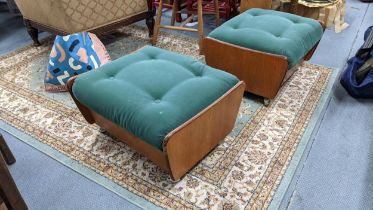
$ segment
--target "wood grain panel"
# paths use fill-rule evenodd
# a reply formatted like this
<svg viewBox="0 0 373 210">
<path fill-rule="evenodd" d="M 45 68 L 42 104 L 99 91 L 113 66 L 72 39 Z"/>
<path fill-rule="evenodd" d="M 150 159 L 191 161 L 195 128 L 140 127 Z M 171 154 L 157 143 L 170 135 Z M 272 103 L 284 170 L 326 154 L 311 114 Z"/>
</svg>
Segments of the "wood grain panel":
<svg viewBox="0 0 373 210">
<path fill-rule="evenodd" d="M 245 86 L 244 82 L 240 82 L 233 88 L 214 103 L 185 123 L 168 134 L 164 143 L 164 151 L 166 151 L 168 157 L 171 170 L 171 175 L 174 180 L 178 180 L 190 170 L 224 139 L 232 130 L 235 122 L 243 95 Z"/>
<path fill-rule="evenodd" d="M 287 70 L 288 70 L 288 62 L 287 57 L 253 50 L 241 47 L 210 38 L 205 38 L 204 42 L 205 48 L 205 54 L 206 62 L 209 66 L 229 72 L 235 75 L 246 83 L 246 91 L 271 99 L 275 97 L 281 85 Z"/>
</svg>

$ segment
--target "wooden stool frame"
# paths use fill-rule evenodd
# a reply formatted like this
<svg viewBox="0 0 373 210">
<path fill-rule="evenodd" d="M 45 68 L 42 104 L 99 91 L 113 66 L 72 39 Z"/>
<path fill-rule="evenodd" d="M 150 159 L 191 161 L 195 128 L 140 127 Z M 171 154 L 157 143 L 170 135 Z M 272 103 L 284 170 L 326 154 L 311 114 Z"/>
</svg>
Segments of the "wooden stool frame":
<svg viewBox="0 0 373 210">
<path fill-rule="evenodd" d="M 174 181 L 178 181 L 207 155 L 212 150 L 220 143 L 224 140 L 227 135 L 231 132 L 234 126 L 242 99 L 245 86 L 244 82 L 240 81 L 217 100 L 190 119 L 166 135 L 163 144 L 163 150 L 154 147 L 113 122 L 100 115 L 78 101 L 75 97 L 72 90 L 77 75 L 68 81 L 67 86 L 70 93 L 77 106 L 87 122 L 91 124 L 95 123 L 108 132 L 132 148 L 152 161 L 161 168 L 169 173 L 171 177 Z"/>
<path fill-rule="evenodd" d="M 7 166 L 15 163 L 16 161 L 12 153 L 6 143 L 2 135 L 0 133 L 0 200 L 3 200 L 8 210 L 27 210 L 28 208 L 21 195 L 7 167 Z M 0 206 L 2 205 L 0 201 Z"/>
<path fill-rule="evenodd" d="M 170 25 L 161 25 L 161 20 L 163 12 L 162 10 L 163 8 L 163 0 L 159 0 L 159 4 L 157 12 L 157 17 L 156 22 L 154 28 L 154 34 L 152 39 L 152 43 L 154 46 L 157 42 L 159 34 L 160 29 L 162 28 L 174 30 L 188 31 L 193 32 L 198 32 L 199 43 L 200 53 L 203 54 L 203 40 L 204 36 L 203 19 L 203 9 L 202 0 L 198 0 L 197 3 L 198 29 L 191 28 L 185 27 L 186 23 L 190 22 L 193 19 L 195 12 L 191 11 L 184 12 L 180 11 L 178 11 L 178 5 L 180 5 L 180 0 L 174 0 L 173 5 L 171 23 Z M 180 13 L 193 14 L 185 20 L 181 25 L 182 26 L 175 26 L 176 13 L 177 14 L 182 14 Z M 218 0 L 214 0 L 215 9 L 216 23 L 218 25 L 220 24 L 219 5 L 219 4 Z"/>
<path fill-rule="evenodd" d="M 215 68 L 224 70 L 238 77 L 238 78 L 246 83 L 246 91 L 264 97 L 264 101 L 265 105 L 269 105 L 269 99 L 274 99 L 280 88 L 288 71 L 288 60 L 286 56 L 273 54 L 239 46 L 221 41 L 213 38 L 206 37 L 204 40 L 204 52 L 207 65 Z M 311 58 L 318 45 L 318 42 L 307 54 L 303 59 L 308 60 Z M 324 31 L 325 29 L 324 23 L 320 22 Z"/>
</svg>

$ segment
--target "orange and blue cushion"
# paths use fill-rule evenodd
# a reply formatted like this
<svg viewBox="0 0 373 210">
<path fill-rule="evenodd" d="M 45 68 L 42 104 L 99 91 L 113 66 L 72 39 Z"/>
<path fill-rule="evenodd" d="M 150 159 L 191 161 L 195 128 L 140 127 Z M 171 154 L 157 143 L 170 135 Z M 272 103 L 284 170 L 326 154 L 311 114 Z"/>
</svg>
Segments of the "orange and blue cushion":
<svg viewBox="0 0 373 210">
<path fill-rule="evenodd" d="M 109 62 L 110 58 L 104 46 L 101 42 L 94 34 L 86 32 L 82 32 L 66 36 L 56 36 L 54 44 L 49 59 L 47 72 L 44 80 L 45 86 L 45 90 L 51 92 L 56 92 L 67 91 L 66 86 L 67 81 L 72 77 L 97 68 Z"/>
</svg>

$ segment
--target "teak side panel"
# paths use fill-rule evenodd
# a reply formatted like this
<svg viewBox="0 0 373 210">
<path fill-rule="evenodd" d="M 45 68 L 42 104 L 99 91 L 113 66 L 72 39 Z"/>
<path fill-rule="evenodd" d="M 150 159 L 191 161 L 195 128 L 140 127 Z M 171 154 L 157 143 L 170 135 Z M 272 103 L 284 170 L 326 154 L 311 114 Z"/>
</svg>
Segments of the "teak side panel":
<svg viewBox="0 0 373 210">
<path fill-rule="evenodd" d="M 204 42 L 205 48 L 205 56 L 206 62 L 209 66 L 229 72 L 235 75 L 246 83 L 246 91 L 271 99 L 275 97 L 281 85 L 288 68 L 287 57 L 253 50 L 241 47 L 210 38 L 205 38 Z"/>
<path fill-rule="evenodd" d="M 164 151 L 166 151 L 171 171 L 171 175 L 174 180 L 178 180 L 190 170 L 224 139 L 232 130 L 234 125 L 243 96 L 245 85 L 243 82 L 239 82 L 237 85 L 207 108 L 191 119 L 167 135 L 164 145 Z"/>
<path fill-rule="evenodd" d="M 69 79 L 67 83 L 67 88 L 73 100 L 77 106 L 77 107 L 82 114 L 84 118 L 85 118 L 88 123 L 92 124 L 96 121 L 95 120 L 93 117 L 90 109 L 80 103 L 75 97 L 72 90 L 73 86 L 73 84 L 75 80 L 79 75 L 78 75 Z"/>
</svg>

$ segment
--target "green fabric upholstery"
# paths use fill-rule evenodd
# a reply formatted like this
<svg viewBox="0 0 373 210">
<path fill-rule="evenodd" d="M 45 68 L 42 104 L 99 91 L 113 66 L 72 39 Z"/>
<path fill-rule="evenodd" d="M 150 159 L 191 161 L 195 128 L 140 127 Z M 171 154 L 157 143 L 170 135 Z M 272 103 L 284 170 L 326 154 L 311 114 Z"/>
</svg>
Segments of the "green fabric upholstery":
<svg viewBox="0 0 373 210">
<path fill-rule="evenodd" d="M 219 98 L 240 81 L 236 77 L 228 73 L 210 67 L 200 62 L 188 57 L 150 46 L 135 53 L 120 58 L 93 71 L 85 73 L 75 80 L 73 87 L 73 93 L 78 101 L 140 138 L 148 143 L 161 150 L 163 141 L 166 135 L 171 131 L 194 116 Z"/>
<path fill-rule="evenodd" d="M 287 57 L 289 62 L 289 68 L 293 67 L 301 59 L 306 55 L 321 38 L 323 34 L 323 30 L 321 24 L 315 20 L 287 13 L 277 11 L 260 9 L 250 9 L 243 13 L 226 22 L 210 33 L 208 37 L 243 47 L 274 54 L 283 55 Z"/>
</svg>

